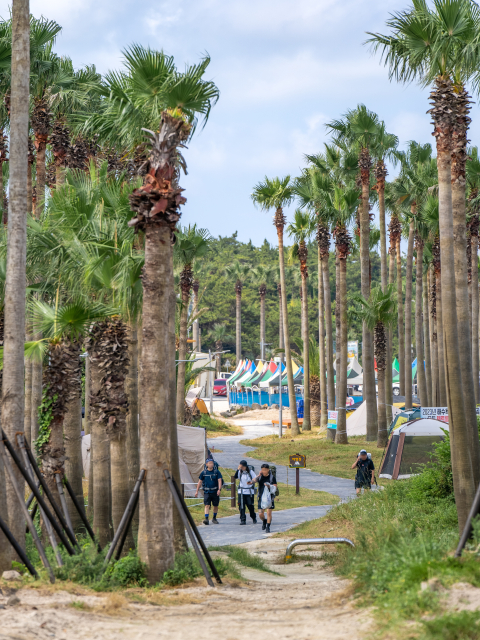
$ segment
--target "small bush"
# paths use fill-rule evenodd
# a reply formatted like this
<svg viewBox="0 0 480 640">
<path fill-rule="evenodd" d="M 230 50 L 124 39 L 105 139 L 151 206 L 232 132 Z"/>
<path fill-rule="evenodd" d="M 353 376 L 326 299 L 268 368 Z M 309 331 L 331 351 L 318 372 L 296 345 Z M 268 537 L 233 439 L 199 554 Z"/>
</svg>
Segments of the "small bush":
<svg viewBox="0 0 480 640">
<path fill-rule="evenodd" d="M 480 640 L 480 630 L 479 621 L 480 619 L 478 611 L 464 611 L 459 613 L 450 613 L 437 618 L 433 620 L 421 621 L 425 627 L 426 634 L 422 636 L 422 640 L 437 640 L 440 638 L 443 640 Z"/>
<path fill-rule="evenodd" d="M 196 555 L 194 551 L 191 550 L 186 553 L 177 555 L 175 559 L 174 567 L 170 570 L 164 573 L 162 581 L 158 586 L 176 586 L 194 580 L 195 578 L 203 576 L 203 572 Z M 220 576 L 224 576 L 228 574 L 231 578 L 241 579 L 241 575 L 231 562 L 222 558 L 218 558 L 214 561 L 217 570 Z"/>
</svg>

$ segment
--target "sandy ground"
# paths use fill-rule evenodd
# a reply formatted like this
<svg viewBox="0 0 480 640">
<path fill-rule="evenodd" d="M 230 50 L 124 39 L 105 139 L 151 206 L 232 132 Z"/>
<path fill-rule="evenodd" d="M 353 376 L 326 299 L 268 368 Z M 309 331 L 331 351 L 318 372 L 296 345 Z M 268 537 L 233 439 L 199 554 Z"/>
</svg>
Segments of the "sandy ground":
<svg viewBox="0 0 480 640">
<path fill-rule="evenodd" d="M 226 422 L 230 422 L 241 425 L 242 421 L 254 420 L 257 421 L 272 421 L 273 419 L 278 420 L 279 416 L 279 411 L 275 409 L 267 409 L 263 410 L 257 410 L 249 411 L 237 415 L 233 418 L 223 418 Z M 283 420 L 288 420 L 290 417 L 290 410 L 287 408 L 283 410 L 282 417 Z"/>
<path fill-rule="evenodd" d="M 260 633 L 262 638 L 281 640 L 289 638 L 302 639 L 356 640 L 362 638 L 373 628 L 369 611 L 356 609 L 350 594 L 348 581 L 338 579 L 318 560 L 308 559 L 304 562 L 285 565 L 275 564 L 285 549 L 285 541 L 269 539 L 245 545 L 271 565 L 281 576 L 244 568 L 242 572 L 248 583 L 227 584 L 213 588 L 198 585 L 157 594 L 156 603 L 142 604 L 128 600 L 117 594 L 100 596 L 62 591 L 50 593 L 48 589 L 21 589 L 15 593 L 21 602 L 13 606 L 5 606 L 10 590 L 2 586 L 0 617 L 0 640 L 45 640 L 53 638 L 60 640 L 152 640 L 167 638 L 171 640 L 185 640 L 197 637 L 220 637 L 224 640 L 243 640 L 250 635 Z"/>
</svg>

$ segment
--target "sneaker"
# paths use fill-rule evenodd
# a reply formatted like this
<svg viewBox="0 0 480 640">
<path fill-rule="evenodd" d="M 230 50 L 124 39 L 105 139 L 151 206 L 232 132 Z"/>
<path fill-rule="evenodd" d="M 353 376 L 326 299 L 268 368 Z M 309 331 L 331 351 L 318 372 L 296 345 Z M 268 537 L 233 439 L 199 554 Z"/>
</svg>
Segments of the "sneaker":
<svg viewBox="0 0 480 640">
<path fill-rule="evenodd" d="M 257 518 L 253 518 L 252 521 L 253 519 L 253 524 L 257 524 Z"/>
<path fill-rule="evenodd" d="M 214 517 L 212 521 L 212 523 L 219 524 L 219 520 L 218 522 L 217 518 Z"/>
<path fill-rule="evenodd" d="M 204 525 L 209 525 L 209 520 L 207 519 L 206 518 L 203 522 Z"/>
<path fill-rule="evenodd" d="M 262 525 L 262 530 L 266 530 L 267 526 L 267 521 L 268 520 L 264 519 Z"/>
<path fill-rule="evenodd" d="M 266 528 L 266 533 L 270 533 L 271 531 L 270 532 L 270 527 L 271 525 L 267 523 Z"/>
<path fill-rule="evenodd" d="M 241 525 L 246 525 L 246 522 L 245 521 L 241 521 L 240 524 Z"/>
</svg>

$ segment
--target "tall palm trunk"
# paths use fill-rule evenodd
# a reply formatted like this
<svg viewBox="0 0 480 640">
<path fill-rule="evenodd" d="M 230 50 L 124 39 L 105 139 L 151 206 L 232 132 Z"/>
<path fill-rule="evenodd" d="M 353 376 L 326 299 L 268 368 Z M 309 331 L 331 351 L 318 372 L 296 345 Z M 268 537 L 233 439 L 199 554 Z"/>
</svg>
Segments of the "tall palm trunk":
<svg viewBox="0 0 480 640">
<path fill-rule="evenodd" d="M 403 302 L 403 284 L 401 258 L 400 239 L 398 236 L 396 246 L 397 279 L 397 299 L 398 321 L 397 328 L 398 332 L 399 354 L 399 365 L 400 395 L 405 396 L 405 342 L 404 325 Z"/>
<path fill-rule="evenodd" d="M 338 291 L 336 313 L 338 314 L 340 322 L 340 331 L 337 337 L 337 352 L 341 352 L 340 362 L 340 366 L 337 370 L 337 409 L 338 413 L 336 434 L 335 435 L 335 443 L 340 444 L 348 444 L 346 417 L 347 377 L 348 355 L 348 346 L 347 293 L 346 281 L 347 265 L 347 258 L 350 246 L 350 237 L 346 229 L 343 225 L 337 225 L 336 234 L 336 243 L 339 266 L 339 287 Z"/>
<path fill-rule="evenodd" d="M 180 328 L 178 354 L 177 373 L 176 406 L 176 412 L 178 423 L 183 424 L 185 420 L 185 380 L 186 366 L 188 321 L 188 306 L 190 298 L 190 292 L 192 284 L 192 272 L 191 265 L 186 264 L 183 268 L 180 279 L 182 306 L 180 316 Z"/>
<path fill-rule="evenodd" d="M 199 322 L 197 318 L 193 324 L 193 352 L 199 351 Z M 199 294 L 198 296 L 199 290 L 199 284 L 198 280 L 194 280 L 192 285 L 193 293 L 193 301 L 195 313 L 198 312 Z"/>
<path fill-rule="evenodd" d="M 30 447 L 32 444 L 32 435 L 31 412 L 32 386 L 32 362 L 27 358 L 24 359 L 25 375 L 25 392 L 24 415 L 24 428 L 25 438 Z M 29 339 L 27 335 L 27 341 Z M 3 340 L 2 345 L 3 347 Z"/>
<path fill-rule="evenodd" d="M 27 171 L 30 63 L 30 21 L 28 0 L 14 0 L 12 8 L 11 110 L 10 125 L 10 158 L 8 238 L 4 311 L 5 327 L 4 359 L 2 401 L 2 423 L 6 434 L 16 447 L 15 433 L 24 431 L 24 357 L 26 266 L 26 251 Z M 25 527 L 23 515 L 11 482 L 7 480 L 6 487 L 7 511 L 9 528 L 21 546 L 25 546 Z M 16 479 L 22 491 L 24 486 L 23 479 L 19 471 L 15 470 Z"/>
<path fill-rule="evenodd" d="M 33 189 L 32 182 L 33 166 L 35 162 L 35 147 L 30 137 L 28 139 L 28 163 L 27 186 L 27 211 L 29 215 L 33 215 Z"/>
<path fill-rule="evenodd" d="M 288 389 L 291 419 L 291 435 L 295 436 L 299 434 L 299 429 L 296 408 L 296 399 L 294 386 L 292 361 L 291 357 L 290 336 L 289 331 L 287 302 L 285 276 L 284 254 L 283 235 L 285 220 L 282 208 L 276 210 L 274 221 L 277 231 L 279 254 L 279 261 L 281 285 L 283 294 L 281 298 L 282 302 L 283 322 L 283 329 L 285 345 L 285 354 L 287 373 Z"/>
<path fill-rule="evenodd" d="M 335 273 L 336 277 L 335 298 L 335 335 L 336 339 L 335 362 L 335 387 L 336 409 L 339 405 L 340 399 L 340 385 L 341 381 L 340 377 L 341 361 L 341 323 L 340 300 L 339 301 L 340 293 L 340 262 L 338 252 L 336 250 L 335 259 Z"/>
<path fill-rule="evenodd" d="M 423 324 L 423 240 L 417 236 L 416 241 L 416 288 L 415 311 L 415 336 L 417 363 L 417 373 L 418 393 L 420 400 L 421 406 L 428 406 L 427 379 L 424 364 L 424 347 Z"/>
<path fill-rule="evenodd" d="M 260 356 L 262 361 L 266 360 L 265 359 L 265 344 L 266 340 L 265 331 L 265 306 L 266 288 L 265 284 L 262 284 L 259 290 L 260 296 Z"/>
<path fill-rule="evenodd" d="M 393 331 L 392 327 L 388 328 L 387 350 L 386 371 L 385 370 L 386 404 L 387 424 L 390 425 L 393 419 L 393 339 Z M 389 277 L 388 284 L 393 285 L 395 277 L 395 243 L 389 247 Z"/>
<path fill-rule="evenodd" d="M 466 234 L 466 191 L 467 132 L 470 120 L 468 113 L 470 109 L 470 100 L 467 92 L 464 88 L 456 92 L 456 104 L 457 116 L 452 135 L 452 150 L 451 177 L 455 279 L 455 291 L 457 326 L 456 334 L 458 338 L 459 348 L 458 356 L 461 375 L 461 383 L 469 452 L 471 460 L 473 479 L 474 493 L 480 481 L 480 446 L 476 413 L 475 390 L 473 386 L 478 387 L 478 375 L 474 385 L 472 360 L 471 318 L 468 291 L 468 272 L 466 250 L 467 243 Z"/>
<path fill-rule="evenodd" d="M 442 290 L 441 273 L 440 270 L 436 275 L 436 308 L 437 330 L 438 369 L 439 371 L 438 381 L 439 389 L 439 396 L 440 406 L 446 406 L 447 402 L 446 380 L 445 373 L 445 340 L 443 320 Z"/>
<path fill-rule="evenodd" d="M 241 308 L 242 284 L 240 280 L 237 280 L 235 287 L 236 289 L 236 358 L 237 364 L 241 359 Z"/>
<path fill-rule="evenodd" d="M 430 317 L 428 301 L 429 292 L 428 277 L 429 269 L 423 275 L 423 315 L 424 337 L 425 359 L 426 389 L 427 400 L 426 401 L 427 406 L 434 406 L 432 403 L 432 364 L 430 344 L 431 344 L 430 339 L 431 332 L 430 331 Z"/>
<path fill-rule="evenodd" d="M 82 451 L 82 418 L 80 388 L 76 394 L 67 403 L 63 427 L 66 460 L 65 461 L 65 473 L 70 483 L 80 505 L 83 509 L 84 503 L 83 487 L 82 480 L 83 474 Z M 83 523 L 71 499 L 69 493 L 66 497 L 70 515 L 75 532 L 79 532 L 84 529 Z"/>
<path fill-rule="evenodd" d="M 90 407 L 91 381 L 91 373 L 90 354 L 85 359 L 85 406 L 84 427 L 85 435 L 90 434 L 90 460 L 88 476 L 88 497 L 87 516 L 91 521 L 93 518 L 94 509 L 93 494 L 94 479 L 93 464 L 93 444 L 92 425 Z"/>
<path fill-rule="evenodd" d="M 279 348 L 284 350 L 284 344 L 283 321 L 282 298 L 282 288 L 280 282 L 277 285 L 277 291 L 279 299 Z"/>
<path fill-rule="evenodd" d="M 34 113 L 39 119 L 41 123 L 41 128 L 34 131 L 35 135 L 36 159 L 36 192 L 35 215 L 39 220 L 44 212 L 45 204 L 46 168 L 46 146 L 48 138 L 49 120 L 48 107 L 45 100 L 36 101 L 34 109 Z"/>
<path fill-rule="evenodd" d="M 326 360 L 325 345 L 325 309 L 324 290 L 322 274 L 322 265 L 321 250 L 319 245 L 318 250 L 318 305 L 319 327 L 319 355 L 320 411 L 320 426 L 323 430 L 327 428 L 328 421 L 327 398 Z M 318 230 L 317 232 L 317 240 L 318 238 Z"/>
<path fill-rule="evenodd" d="M 309 353 L 309 336 L 308 313 L 308 304 L 307 283 L 308 273 L 307 264 L 308 250 L 305 243 L 299 243 L 299 254 L 301 262 L 302 292 L 302 328 L 303 350 L 304 378 L 304 415 L 302 427 L 302 431 L 311 431 L 311 422 L 310 413 L 311 409 L 310 402 L 310 376 Z"/>
<path fill-rule="evenodd" d="M 437 78 L 435 87 L 430 96 L 433 106 L 430 112 L 433 117 L 437 147 L 440 246 L 442 263 L 441 280 L 442 309 L 445 352 L 445 372 L 450 432 L 452 443 L 451 449 L 453 480 L 459 528 L 462 531 L 475 495 L 477 470 L 473 470 L 470 430 L 464 403 L 460 357 L 460 343 L 458 333 L 456 284 L 455 279 L 454 232 L 452 200 L 451 168 L 452 130 L 456 99 L 450 80 L 445 78 Z M 460 312 L 463 327 L 463 308 Z"/>
<path fill-rule="evenodd" d="M 380 237 L 381 280 L 382 291 L 386 291 L 388 283 L 387 262 L 386 227 L 385 204 L 385 181 L 387 174 L 387 170 L 383 159 L 380 159 L 375 166 L 376 187 L 378 198 Z M 385 331 L 386 349 L 386 358 L 385 379 L 385 406 L 387 423 L 390 424 L 392 417 L 392 409 L 393 397 L 390 401 L 390 395 L 392 387 L 392 350 L 390 344 L 391 339 L 390 330 Z M 377 371 L 378 369 L 378 359 L 377 361 Z"/>
<path fill-rule="evenodd" d="M 437 318 L 437 314 L 436 310 L 437 306 L 436 295 L 436 282 L 435 273 L 432 268 L 429 267 L 427 274 L 427 280 L 429 284 L 429 311 L 431 320 L 430 323 L 430 339 L 431 349 L 432 371 L 431 406 L 440 406 L 439 372 L 438 349 Z"/>
<path fill-rule="evenodd" d="M 131 494 L 139 474 L 139 445 L 138 412 L 139 408 L 138 399 L 138 334 L 137 323 L 134 319 L 129 325 L 128 344 L 128 357 L 129 361 L 128 370 L 125 381 L 125 388 L 128 400 L 129 411 L 126 417 L 127 457 L 128 481 L 129 493 Z M 138 511 L 136 511 L 133 522 L 133 528 L 136 532 L 138 528 Z"/>
<path fill-rule="evenodd" d="M 478 247 L 479 243 L 478 236 L 478 227 L 477 234 L 471 234 L 472 274 L 471 278 L 472 298 L 472 366 L 475 401 L 476 405 L 480 403 L 479 354 L 479 288 L 478 265 Z M 477 228 L 478 226 L 478 217 L 477 219 Z"/>
<path fill-rule="evenodd" d="M 334 410 L 335 406 L 335 388 L 333 358 L 333 334 L 332 311 L 329 268 L 329 250 L 326 255 L 322 254 L 322 269 L 324 290 L 325 308 L 326 340 L 326 360 L 327 392 L 328 410 Z M 327 439 L 331 433 L 327 432 Z"/>
<path fill-rule="evenodd" d="M 361 274 L 361 292 L 365 299 L 369 299 L 370 291 L 370 262 L 369 247 L 370 225 L 370 207 L 369 202 L 371 158 L 368 148 L 362 148 L 359 158 L 359 165 L 361 173 L 362 195 L 362 205 L 360 211 L 360 252 Z M 376 396 L 372 333 L 368 329 L 364 322 L 362 334 L 363 338 L 362 353 L 363 377 L 367 417 L 366 431 L 367 435 L 367 441 L 377 441 L 378 426 L 377 419 L 377 400 Z"/>
<path fill-rule="evenodd" d="M 385 373 L 386 369 L 387 335 L 384 324 L 380 322 L 375 325 L 374 332 L 375 357 L 377 362 L 378 382 L 378 430 L 377 447 L 381 448 L 385 448 L 388 438 L 388 430 L 386 404 L 386 378 Z"/>
<path fill-rule="evenodd" d="M 412 290 L 413 264 L 414 234 L 415 224 L 414 219 L 411 219 L 409 227 L 409 231 L 407 252 L 406 275 L 405 298 L 405 392 L 405 408 L 409 409 L 413 407 L 412 390 L 413 381 L 412 376 Z M 416 204 L 412 205 L 412 215 L 416 215 Z"/>
</svg>

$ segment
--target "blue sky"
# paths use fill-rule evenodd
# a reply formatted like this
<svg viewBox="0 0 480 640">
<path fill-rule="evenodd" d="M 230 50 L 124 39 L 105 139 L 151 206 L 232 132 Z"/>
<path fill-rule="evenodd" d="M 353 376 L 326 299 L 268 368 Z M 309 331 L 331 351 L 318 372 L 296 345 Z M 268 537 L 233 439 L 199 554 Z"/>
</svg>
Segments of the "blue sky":
<svg viewBox="0 0 480 640">
<path fill-rule="evenodd" d="M 271 216 L 256 209 L 250 199 L 252 187 L 265 176 L 298 175 L 304 163 L 303 154 L 320 152 L 327 137 L 325 123 L 361 103 L 378 113 L 403 144 L 411 139 L 432 143 L 427 90 L 390 83 L 385 69 L 363 44 L 367 31 L 382 31 L 389 12 L 407 7 L 408 0 L 178 0 L 174 2 L 117 0 L 31 0 L 31 13 L 54 19 L 64 27 L 56 45 L 59 53 L 69 55 L 76 66 L 95 63 L 100 72 L 121 67 L 121 49 L 134 42 L 164 50 L 175 57 L 178 66 L 196 62 L 206 50 L 213 60 L 206 75 L 218 85 L 221 96 L 204 130 L 198 131 L 185 154 L 190 175 L 181 179 L 187 199 L 182 218 L 184 224 L 196 222 L 216 236 L 238 232 L 238 239 L 260 245 L 264 239 L 277 243 Z M 474 143 L 478 129 L 477 107 L 473 108 L 471 137 Z M 0 0 L 1 15 L 8 16 L 8 2 Z"/>
</svg>

